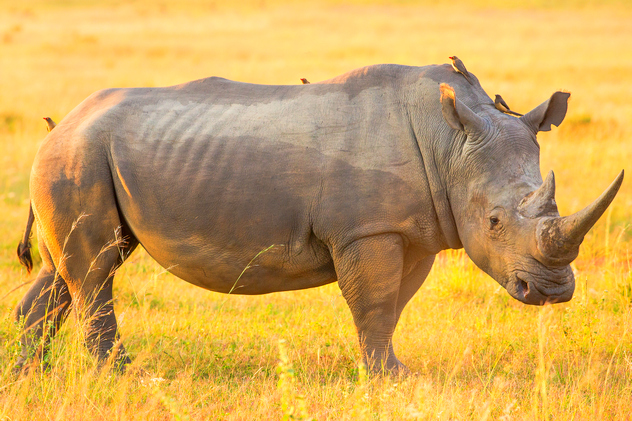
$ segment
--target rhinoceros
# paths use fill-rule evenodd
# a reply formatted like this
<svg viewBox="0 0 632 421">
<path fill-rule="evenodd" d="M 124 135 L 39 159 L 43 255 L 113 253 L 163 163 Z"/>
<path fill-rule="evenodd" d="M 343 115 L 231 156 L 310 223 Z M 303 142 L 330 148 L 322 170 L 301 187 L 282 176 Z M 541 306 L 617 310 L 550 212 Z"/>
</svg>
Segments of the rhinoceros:
<svg viewBox="0 0 632 421">
<path fill-rule="evenodd" d="M 32 267 L 28 241 L 33 219 L 37 225 L 42 266 L 32 287 L 16 308 L 16 317 L 24 320 L 23 350 L 16 367 L 39 360 L 72 307 L 85 322 L 86 345 L 99 361 L 116 361 L 121 368 L 130 361 L 118 339 L 112 292 L 114 272 L 139 244 L 162 266 L 184 280 L 208 290 L 236 294 L 260 294 L 317 287 L 337 281 L 357 328 L 362 358 L 373 370 L 406 371 L 394 353 L 392 336 L 403 309 L 426 279 L 436 255 L 442 250 L 464 248 L 472 261 L 522 303 L 538 305 L 569 301 L 575 288 L 571 264 L 585 235 L 615 197 L 623 178 L 623 171 L 598 199 L 575 215 L 560 217 L 556 204 L 553 172 L 542 181 L 536 133 L 558 126 L 565 117 L 569 93 L 559 91 L 520 119 L 500 112 L 472 73 L 472 85 L 448 64 L 419 67 L 392 65 L 370 65 L 320 83 L 289 86 L 256 85 L 212 77 L 170 87 L 101 90 L 83 101 L 46 136 L 37 153 L 30 177 L 31 209 L 25 235 L 17 250 L 23 263 Z"/>
</svg>

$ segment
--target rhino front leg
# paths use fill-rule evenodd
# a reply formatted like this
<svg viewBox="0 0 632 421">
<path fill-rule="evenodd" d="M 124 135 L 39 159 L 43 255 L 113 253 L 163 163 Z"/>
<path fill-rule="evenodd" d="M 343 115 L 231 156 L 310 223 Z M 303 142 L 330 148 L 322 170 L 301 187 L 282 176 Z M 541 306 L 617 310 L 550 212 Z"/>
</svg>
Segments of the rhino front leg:
<svg viewBox="0 0 632 421">
<path fill-rule="evenodd" d="M 403 240 L 398 234 L 384 234 L 360 239 L 339 250 L 333 249 L 333 257 L 341 291 L 351 311 L 356 327 L 364 361 L 371 370 L 378 372 L 385 370 L 394 372 L 406 371 L 406 367 L 397 359 L 393 351 L 391 340 L 398 319 L 398 297 L 402 278 L 403 256 Z"/>
<path fill-rule="evenodd" d="M 431 269 L 435 259 L 435 255 L 431 255 L 418 262 L 411 272 L 402 279 L 398 297 L 397 310 L 397 321 L 398 321 L 404 308 L 421 286 L 423 284 Z"/>
</svg>

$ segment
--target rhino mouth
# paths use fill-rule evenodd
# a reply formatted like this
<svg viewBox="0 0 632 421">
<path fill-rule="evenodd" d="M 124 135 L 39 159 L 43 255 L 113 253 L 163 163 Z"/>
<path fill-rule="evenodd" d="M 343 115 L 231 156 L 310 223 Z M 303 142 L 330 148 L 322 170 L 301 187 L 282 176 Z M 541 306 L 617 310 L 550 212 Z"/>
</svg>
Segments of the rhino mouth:
<svg viewBox="0 0 632 421">
<path fill-rule="evenodd" d="M 559 303 L 569 301 L 572 297 L 574 290 L 574 277 L 570 268 L 564 271 L 561 277 L 557 276 L 555 281 L 545 279 L 539 280 L 530 273 L 522 271 L 518 271 L 513 274 L 512 281 L 507 289 L 511 296 L 520 301 L 526 304 L 535 305 L 539 305 Z"/>
</svg>

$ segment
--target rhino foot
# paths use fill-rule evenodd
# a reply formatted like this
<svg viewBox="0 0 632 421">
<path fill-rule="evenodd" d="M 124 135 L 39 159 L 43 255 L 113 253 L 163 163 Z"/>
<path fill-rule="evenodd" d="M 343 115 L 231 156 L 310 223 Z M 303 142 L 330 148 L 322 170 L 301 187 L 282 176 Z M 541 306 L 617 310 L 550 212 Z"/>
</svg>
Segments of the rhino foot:
<svg viewBox="0 0 632 421">
<path fill-rule="evenodd" d="M 110 370 L 118 374 L 123 374 L 126 372 L 128 364 L 131 364 L 131 360 L 127 354 L 118 352 L 114 355 L 110 354 L 107 358 L 99 358 L 99 361 L 97 365 L 97 370 L 104 370 L 102 369 Z"/>
<path fill-rule="evenodd" d="M 407 366 L 402 363 L 398 360 L 397 360 L 395 365 L 393 365 L 389 367 L 385 370 L 386 374 L 397 377 L 401 376 L 405 376 L 410 374 L 410 371 Z"/>
<path fill-rule="evenodd" d="M 410 374 L 411 372 L 406 365 L 398 361 L 398 365 L 389 370 L 389 374 L 391 375 L 398 376 L 406 376 Z"/>
<path fill-rule="evenodd" d="M 32 372 L 38 372 L 45 373 L 50 371 L 52 366 L 48 362 L 36 359 L 27 360 L 21 357 L 17 361 L 12 368 L 12 373 L 15 377 L 19 377 L 27 375 Z"/>
<path fill-rule="evenodd" d="M 400 376 L 405 376 L 411 373 L 407 366 L 400 362 L 396 357 L 392 355 L 385 361 L 374 361 L 371 363 L 365 363 L 367 367 L 371 367 L 370 372 L 377 375 Z"/>
</svg>

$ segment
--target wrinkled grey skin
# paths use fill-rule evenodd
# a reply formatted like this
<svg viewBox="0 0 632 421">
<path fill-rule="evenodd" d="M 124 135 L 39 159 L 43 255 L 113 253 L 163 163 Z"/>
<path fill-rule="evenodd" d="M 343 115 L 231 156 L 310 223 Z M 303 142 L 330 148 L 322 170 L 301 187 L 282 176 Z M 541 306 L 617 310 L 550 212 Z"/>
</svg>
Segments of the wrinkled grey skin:
<svg viewBox="0 0 632 421">
<path fill-rule="evenodd" d="M 40 356 L 72 307 L 86 321 L 86 344 L 101 361 L 109 357 L 124 363 L 129 361 L 118 339 L 112 303 L 112 280 L 114 271 L 140 243 L 157 262 L 182 279 L 209 290 L 237 294 L 259 294 L 316 287 L 337 281 L 356 323 L 363 356 L 373 369 L 406 370 L 394 354 L 391 339 L 402 310 L 424 281 L 438 251 L 464 247 L 474 262 L 506 288 L 513 297 L 528 304 L 568 301 L 573 295 L 574 279 L 569 265 L 583 236 L 549 238 L 544 234 L 563 229 L 551 192 L 552 177 L 542 189 L 536 132 L 560 123 L 566 112 L 567 94 L 559 93 L 520 120 L 499 112 L 477 82 L 472 86 L 448 65 L 422 67 L 379 65 L 359 69 L 325 82 L 293 86 L 263 86 L 210 78 L 168 88 L 111 89 L 97 92 L 74 109 L 43 141 L 32 168 L 30 187 L 43 264 L 36 281 L 17 309 L 17 317 L 24 317 L 28 334 L 23 339 L 24 350 L 18 368 L 30 358 Z M 274 244 L 253 262 L 254 266 L 238 277 L 255 255 Z M 565 255 L 554 255 L 557 242 L 569 248 Z M 619 187 L 609 189 L 608 205 Z"/>
</svg>

